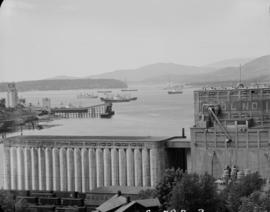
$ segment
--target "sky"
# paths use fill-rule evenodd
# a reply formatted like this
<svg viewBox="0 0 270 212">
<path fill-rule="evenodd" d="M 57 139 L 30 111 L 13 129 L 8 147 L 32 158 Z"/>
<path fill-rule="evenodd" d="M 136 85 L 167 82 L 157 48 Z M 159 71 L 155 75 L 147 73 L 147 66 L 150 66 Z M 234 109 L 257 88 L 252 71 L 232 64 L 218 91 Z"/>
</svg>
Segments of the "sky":
<svg viewBox="0 0 270 212">
<path fill-rule="evenodd" d="M 161 62 L 168 62 L 186 65 L 193 65 L 197 66 L 209 64 L 221 60 L 235 58 L 253 58 L 270 54 L 270 0 L 135 0 L 32 0 L 4 0 L 0 12 L 0 82 L 7 81 L 18 81 L 42 79 L 62 75 L 82 77 L 123 69 L 137 68 L 149 64 Z"/>
</svg>

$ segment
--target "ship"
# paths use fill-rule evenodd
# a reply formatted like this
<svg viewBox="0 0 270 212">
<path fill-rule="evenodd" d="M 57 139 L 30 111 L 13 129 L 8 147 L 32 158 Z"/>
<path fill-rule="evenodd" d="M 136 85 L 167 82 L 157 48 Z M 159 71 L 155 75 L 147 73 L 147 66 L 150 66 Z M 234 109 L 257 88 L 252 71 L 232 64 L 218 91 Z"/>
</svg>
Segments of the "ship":
<svg viewBox="0 0 270 212">
<path fill-rule="evenodd" d="M 100 100 L 104 102 L 115 103 L 128 102 L 137 100 L 137 97 L 129 97 L 118 95 L 114 96 L 110 96 L 104 97 L 100 97 Z"/>
<path fill-rule="evenodd" d="M 91 94 L 87 93 L 79 93 L 81 94 L 77 95 L 77 98 L 80 99 L 88 99 L 91 98 L 89 99 L 94 98 L 98 98 L 98 95 Z"/>
<path fill-rule="evenodd" d="M 104 113 L 102 113 L 100 114 L 100 118 L 106 118 L 107 119 L 112 117 L 115 113 L 112 109 L 112 104 L 109 104 L 106 108 Z"/>
<path fill-rule="evenodd" d="M 121 89 L 122 92 L 133 92 L 138 91 L 138 89 Z"/>
<path fill-rule="evenodd" d="M 112 93 L 112 91 L 110 90 L 99 90 L 96 92 L 105 94 L 109 93 Z"/>
<path fill-rule="evenodd" d="M 168 89 L 168 94 L 182 94 L 183 92 L 183 90 L 181 89 L 170 89 L 169 91 Z"/>
<path fill-rule="evenodd" d="M 174 86 L 170 85 L 165 89 L 168 90 L 168 94 L 182 94 L 183 92 L 183 85 L 172 85 Z"/>
</svg>

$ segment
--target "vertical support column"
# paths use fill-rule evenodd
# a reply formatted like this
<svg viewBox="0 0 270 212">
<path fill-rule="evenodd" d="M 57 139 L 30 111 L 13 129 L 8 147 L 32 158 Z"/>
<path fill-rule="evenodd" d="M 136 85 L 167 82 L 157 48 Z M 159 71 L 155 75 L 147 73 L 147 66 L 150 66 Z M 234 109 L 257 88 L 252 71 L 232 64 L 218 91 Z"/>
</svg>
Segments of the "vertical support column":
<svg viewBox="0 0 270 212">
<path fill-rule="evenodd" d="M 94 149 L 89 149 L 89 176 L 90 176 L 89 181 L 89 189 L 91 190 L 97 187 L 96 177 L 97 173 L 96 168 L 96 153 Z"/>
<path fill-rule="evenodd" d="M 67 187 L 68 191 L 75 191 L 75 182 L 74 165 L 74 153 L 73 149 L 69 148 L 67 150 L 67 179 L 68 183 Z"/>
<path fill-rule="evenodd" d="M 55 191 L 59 191 L 60 189 L 60 164 L 59 149 L 57 148 L 53 148 L 53 190 Z"/>
<path fill-rule="evenodd" d="M 97 187 L 101 187 L 104 186 L 104 169 L 103 154 L 103 150 L 99 148 L 97 148 L 96 151 L 96 156 L 97 172 Z"/>
<path fill-rule="evenodd" d="M 11 189 L 13 190 L 17 190 L 17 152 L 16 147 L 11 147 Z"/>
<path fill-rule="evenodd" d="M 74 151 L 74 156 L 75 172 L 75 191 L 80 192 L 82 191 L 82 172 L 81 155 L 81 150 L 79 148 L 75 148 Z"/>
<path fill-rule="evenodd" d="M 150 150 L 150 171 L 151 187 L 152 187 L 156 186 L 157 182 L 157 162 L 158 164 L 157 157 L 157 149 L 155 148 L 151 149 Z"/>
<path fill-rule="evenodd" d="M 88 150 L 85 148 L 84 147 L 81 151 L 81 155 L 82 171 L 82 192 L 88 192 L 89 190 L 89 163 Z"/>
<path fill-rule="evenodd" d="M 46 189 L 47 191 L 51 191 L 53 188 L 53 173 L 52 175 L 53 171 L 52 154 L 52 149 L 50 148 L 46 148 L 45 151 L 45 168 L 46 184 Z"/>
<path fill-rule="evenodd" d="M 38 168 L 39 174 L 39 190 L 45 190 L 46 186 L 46 182 L 45 169 L 45 153 L 43 148 L 38 148 L 38 164 L 39 170 Z"/>
<path fill-rule="evenodd" d="M 110 149 L 106 148 L 104 150 L 104 186 L 110 186 L 111 184 L 111 156 Z"/>
<path fill-rule="evenodd" d="M 130 148 L 128 148 L 127 151 L 127 186 L 134 186 L 134 154 L 132 149 Z"/>
<path fill-rule="evenodd" d="M 111 157 L 112 161 L 111 159 L 112 175 L 112 185 L 114 186 L 118 186 L 119 184 L 119 157 L 118 150 L 114 148 L 111 151 Z"/>
<path fill-rule="evenodd" d="M 191 153 L 190 149 L 185 149 L 185 152 L 187 164 L 187 173 L 190 173 L 192 169 L 191 164 Z"/>
<path fill-rule="evenodd" d="M 24 182 L 25 182 L 24 175 L 24 155 L 23 148 L 19 147 L 17 149 L 17 164 L 18 168 L 17 170 L 18 174 L 17 181 L 18 182 L 17 189 L 19 190 L 23 190 L 25 189 Z"/>
<path fill-rule="evenodd" d="M 11 189 L 11 158 L 10 149 L 12 148 L 8 147 L 4 147 L 4 164 L 5 162 L 4 167 L 4 189 L 9 190 Z"/>
<path fill-rule="evenodd" d="M 142 162 L 143 168 L 142 166 L 143 170 L 142 170 L 143 172 L 143 186 L 146 187 L 150 186 L 150 158 L 148 149 L 144 148 L 142 151 Z"/>
<path fill-rule="evenodd" d="M 135 149 L 134 152 L 134 160 L 135 164 L 134 162 L 135 170 L 135 186 L 142 186 L 142 157 L 140 149 Z"/>
<path fill-rule="evenodd" d="M 32 190 L 38 190 L 39 186 L 38 173 L 39 168 L 38 165 L 38 152 L 36 148 L 31 148 L 31 165 L 32 181 Z"/>
<path fill-rule="evenodd" d="M 126 153 L 124 149 L 119 149 L 119 182 L 120 186 L 126 186 L 127 184 L 127 172 Z"/>
<path fill-rule="evenodd" d="M 24 166 L 25 170 L 24 172 L 25 176 L 25 190 L 31 190 L 32 188 L 32 182 L 31 165 L 31 152 L 29 148 L 24 148 L 24 160 L 25 168 Z"/>
<path fill-rule="evenodd" d="M 65 148 L 61 148 L 60 151 L 60 190 L 63 191 L 67 191 L 67 165 L 66 154 L 66 150 Z"/>
</svg>

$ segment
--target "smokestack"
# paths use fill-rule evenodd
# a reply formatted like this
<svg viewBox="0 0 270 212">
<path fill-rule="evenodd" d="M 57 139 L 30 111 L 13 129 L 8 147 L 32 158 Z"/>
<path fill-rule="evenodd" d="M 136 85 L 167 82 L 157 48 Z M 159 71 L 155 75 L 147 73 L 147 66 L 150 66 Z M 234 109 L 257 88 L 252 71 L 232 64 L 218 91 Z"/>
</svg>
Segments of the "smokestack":
<svg viewBox="0 0 270 212">
<path fill-rule="evenodd" d="M 182 128 L 182 137 L 185 138 L 186 138 L 185 133 L 185 128 Z"/>
<path fill-rule="evenodd" d="M 131 200 L 130 201 L 130 196 L 127 196 L 127 202 L 128 204 Z"/>
<path fill-rule="evenodd" d="M 117 192 L 117 196 L 121 196 L 121 191 L 119 189 Z"/>
</svg>

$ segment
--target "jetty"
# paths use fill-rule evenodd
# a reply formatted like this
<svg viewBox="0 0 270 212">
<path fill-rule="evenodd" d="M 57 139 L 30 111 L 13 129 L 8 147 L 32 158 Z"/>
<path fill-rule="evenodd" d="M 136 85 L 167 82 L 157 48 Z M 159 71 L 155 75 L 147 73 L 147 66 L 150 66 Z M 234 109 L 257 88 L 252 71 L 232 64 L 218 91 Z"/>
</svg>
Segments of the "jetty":
<svg viewBox="0 0 270 212">
<path fill-rule="evenodd" d="M 103 103 L 105 104 L 101 104 L 85 107 L 77 107 L 59 108 L 52 108 L 50 113 L 57 117 L 62 118 L 98 118 L 103 114 L 105 114 L 109 112 L 112 112 L 112 104 L 110 103 Z"/>
</svg>

